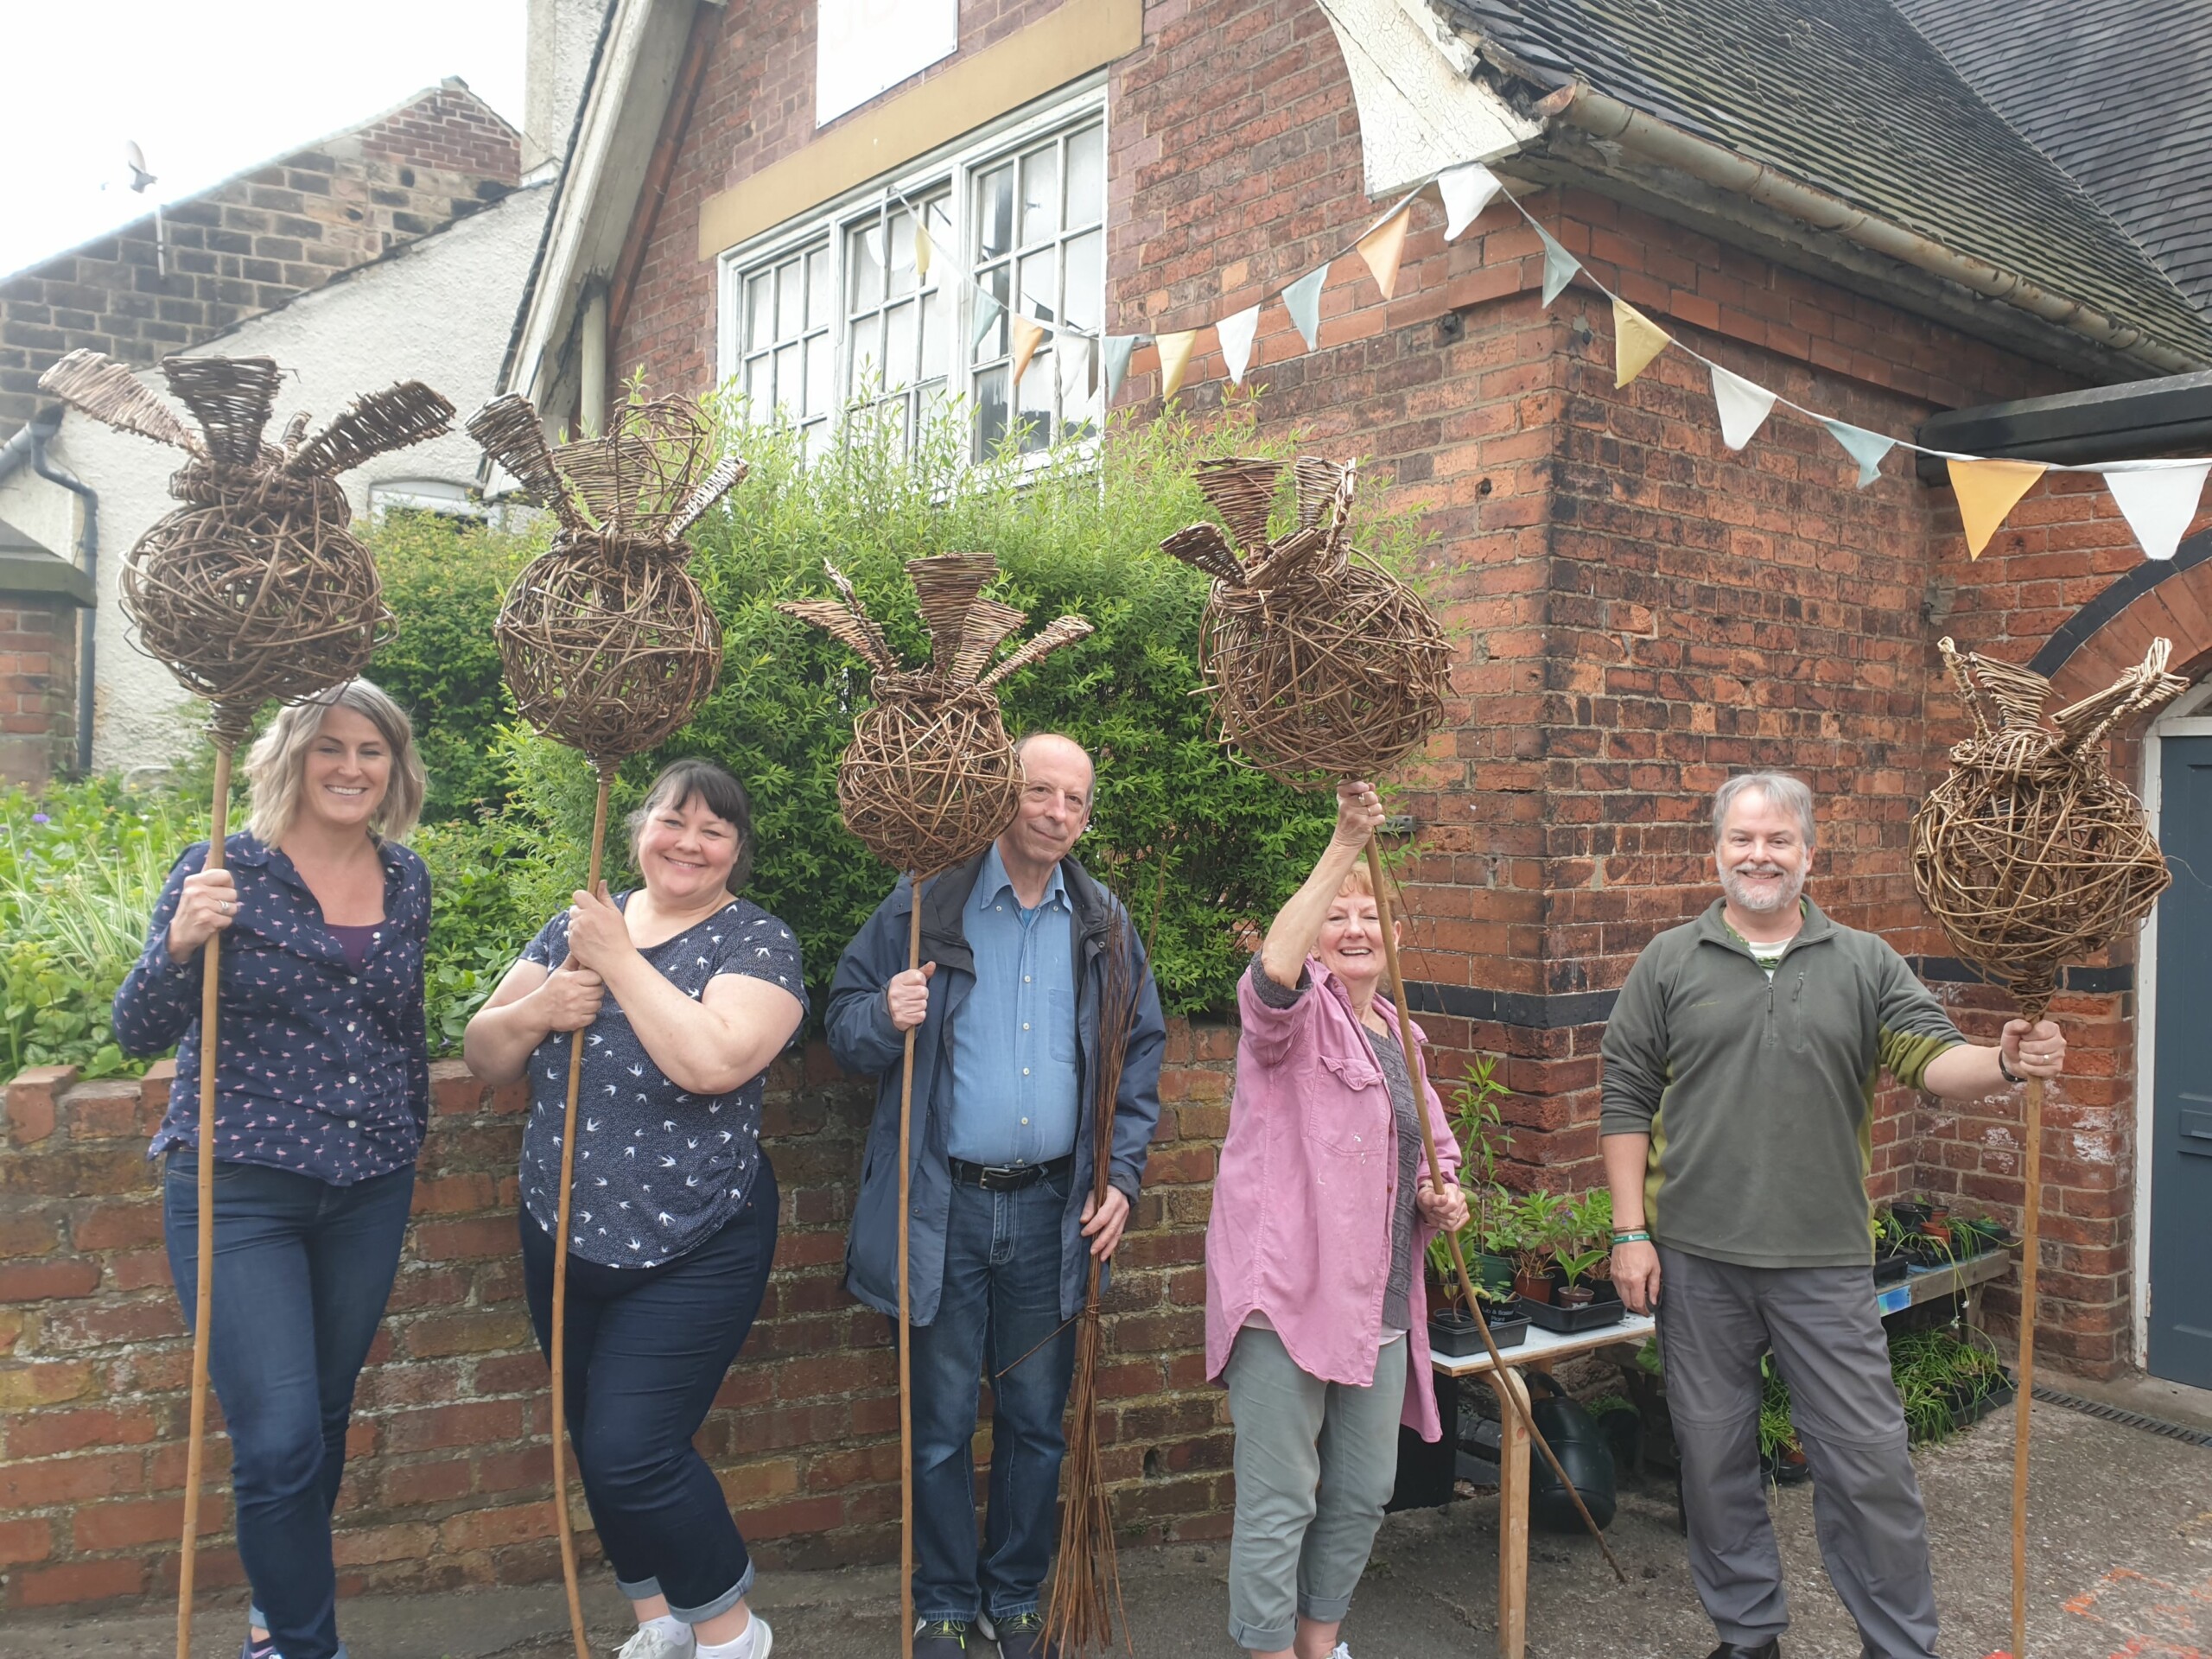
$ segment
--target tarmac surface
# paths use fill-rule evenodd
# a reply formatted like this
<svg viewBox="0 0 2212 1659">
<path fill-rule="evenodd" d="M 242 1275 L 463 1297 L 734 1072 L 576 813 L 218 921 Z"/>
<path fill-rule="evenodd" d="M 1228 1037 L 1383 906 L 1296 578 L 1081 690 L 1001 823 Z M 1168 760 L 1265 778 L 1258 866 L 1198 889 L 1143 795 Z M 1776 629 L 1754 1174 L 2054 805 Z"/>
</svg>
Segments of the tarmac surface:
<svg viewBox="0 0 2212 1659">
<path fill-rule="evenodd" d="M 2212 1450 L 2038 1402 L 2031 1509 L 2031 1654 L 2037 1659 L 2212 1659 Z M 1528 1656 L 1535 1659 L 1704 1659 L 1714 1642 L 1688 1580 L 1670 1481 L 1649 1478 L 1629 1487 L 1608 1535 L 1630 1580 L 1618 1588 L 1589 1542 L 1540 1532 L 1531 1544 Z M 1480 1497 L 1389 1517 L 1344 1635 L 1357 1659 L 1457 1659 L 1496 1652 L 1496 1505 Z M 1980 1659 L 2008 1643 L 2012 1414 L 2008 1410 L 1916 1457 L 1929 1513 L 1945 1656 Z M 341 1605 L 340 1623 L 353 1659 L 571 1659 L 558 1585 L 432 1594 L 365 1596 Z M 827 1573 L 764 1573 L 753 1604 L 772 1625 L 779 1659 L 882 1659 L 897 1652 L 895 1573 L 876 1567 Z M 1121 1556 L 1133 1650 L 1139 1659 L 1236 1659 L 1226 1632 L 1225 1545 L 1133 1548 Z M 1795 1620 L 1782 1645 L 1788 1659 L 1859 1659 L 1860 1644 L 1826 1581 L 1814 1535 L 1813 1490 L 1801 1485 L 1772 1495 Z M 173 1611 L 143 1607 L 94 1615 L 15 1615 L 0 1630 L 0 1659 L 109 1659 L 172 1651 Z M 195 1659 L 235 1659 L 243 1608 L 234 1597 L 211 1600 L 195 1623 Z M 586 1598 L 594 1648 L 610 1652 L 627 1636 L 626 1607 L 602 1577 Z M 2170 1398 L 2143 1392 L 2116 1403 L 2180 1421 L 2202 1408 L 2206 1396 L 2185 1390 Z M 977 1642 L 974 1659 L 995 1659 L 995 1649 Z"/>
</svg>

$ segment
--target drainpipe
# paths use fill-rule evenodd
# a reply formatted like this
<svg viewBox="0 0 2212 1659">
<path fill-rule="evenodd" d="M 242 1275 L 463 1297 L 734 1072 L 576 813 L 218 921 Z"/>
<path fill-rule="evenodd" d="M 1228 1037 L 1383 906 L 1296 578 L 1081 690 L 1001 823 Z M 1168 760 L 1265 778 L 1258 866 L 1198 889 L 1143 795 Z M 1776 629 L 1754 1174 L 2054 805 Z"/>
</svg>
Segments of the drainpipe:
<svg viewBox="0 0 2212 1659">
<path fill-rule="evenodd" d="M 579 428 L 585 437 L 594 437 L 600 435 L 607 405 L 607 373 L 608 306 L 606 285 L 594 281 L 588 292 L 581 324 L 580 363 Z"/>
<path fill-rule="evenodd" d="M 46 448 L 59 433 L 62 411 L 57 407 L 40 411 L 24 429 L 30 434 L 30 464 L 35 474 L 78 496 L 83 505 L 83 522 L 79 542 L 80 565 L 93 589 L 94 603 L 80 610 L 78 645 L 79 663 L 76 719 L 77 767 L 79 776 L 90 776 L 92 762 L 95 650 L 99 593 L 99 497 L 97 492 L 50 459 Z"/>
<path fill-rule="evenodd" d="M 1560 88 L 1536 104 L 1537 113 L 1559 119 L 1719 188 L 1748 198 L 1819 230 L 1837 233 L 1869 249 L 2023 309 L 2096 342 L 2100 346 L 2170 373 L 2201 370 L 2205 363 L 2152 340 L 2140 329 L 1979 257 L 1961 253 L 1891 220 L 1884 219 L 1726 148 L 1691 135 L 1578 82 Z"/>
</svg>

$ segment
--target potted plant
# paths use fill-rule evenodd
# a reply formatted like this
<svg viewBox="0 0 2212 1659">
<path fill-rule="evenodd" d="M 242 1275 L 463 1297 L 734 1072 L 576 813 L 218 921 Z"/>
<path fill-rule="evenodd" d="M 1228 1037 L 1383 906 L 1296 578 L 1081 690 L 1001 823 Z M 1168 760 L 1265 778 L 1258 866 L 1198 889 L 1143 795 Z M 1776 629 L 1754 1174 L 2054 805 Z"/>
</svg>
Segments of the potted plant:
<svg viewBox="0 0 2212 1659">
<path fill-rule="evenodd" d="M 1624 1316 L 1619 1296 L 1610 1283 L 1611 1211 L 1609 1194 L 1593 1190 L 1571 1204 L 1559 1204 L 1549 1222 L 1552 1298 L 1555 1313 L 1539 1304 L 1530 1306 L 1531 1316 L 1545 1328 L 1560 1332 L 1580 1332 L 1615 1322 Z"/>
<path fill-rule="evenodd" d="M 1913 1262 L 1906 1246 L 1907 1230 L 1893 1213 L 1878 1216 L 1872 1223 L 1875 1247 L 1873 1277 L 1877 1287 L 1891 1286 L 1900 1282 L 1908 1275 Z"/>
<path fill-rule="evenodd" d="M 1481 1262 L 1476 1278 L 1499 1291 L 1510 1294 L 1513 1278 L 1512 1198 L 1497 1181 L 1497 1166 L 1503 1135 L 1500 1104 L 1511 1092 L 1497 1076 L 1497 1056 L 1476 1056 L 1451 1094 L 1450 1122 L 1462 1151 L 1460 1179 L 1469 1198 L 1473 1237 Z"/>
<path fill-rule="evenodd" d="M 1427 1255 L 1441 1302 L 1429 1315 L 1428 1332 L 1432 1351 L 1441 1357 L 1464 1357 L 1484 1351 L 1475 1317 L 1464 1304 L 1463 1292 L 1450 1259 L 1443 1234 L 1431 1240 Z M 1475 1288 L 1494 1343 L 1501 1350 L 1524 1342 L 1529 1322 L 1509 1287 L 1502 1292 L 1485 1280 L 1478 1280 Z"/>
<path fill-rule="evenodd" d="M 1967 1255 L 1978 1255 L 2008 1248 L 2012 1242 L 2012 1230 L 1992 1217 L 1978 1216 L 1952 1221 L 1951 1227 L 1954 1242 Z"/>
<path fill-rule="evenodd" d="M 1554 1287 L 1550 1273 L 1554 1249 L 1567 1237 L 1568 1207 L 1560 1196 L 1539 1190 L 1525 1194 L 1513 1207 L 1513 1255 L 1515 1266 L 1514 1289 L 1525 1303 L 1548 1305 L 1554 1299 Z"/>
<path fill-rule="evenodd" d="M 1775 1484 L 1796 1484 L 1809 1478 L 1809 1466 L 1792 1421 L 1789 1388 L 1774 1366 L 1770 1353 L 1761 1359 L 1762 1390 L 1758 1427 L 1763 1469 Z"/>
</svg>

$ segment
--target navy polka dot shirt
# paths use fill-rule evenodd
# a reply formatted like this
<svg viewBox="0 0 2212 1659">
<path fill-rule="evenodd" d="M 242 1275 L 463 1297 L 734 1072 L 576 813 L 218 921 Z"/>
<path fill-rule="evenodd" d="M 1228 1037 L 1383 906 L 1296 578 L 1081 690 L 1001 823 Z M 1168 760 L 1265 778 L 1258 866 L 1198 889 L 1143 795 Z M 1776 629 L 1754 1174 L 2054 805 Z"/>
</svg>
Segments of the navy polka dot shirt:
<svg viewBox="0 0 2212 1659">
<path fill-rule="evenodd" d="M 422 1144 L 429 1105 L 423 977 L 431 887 L 423 861 L 399 844 L 381 842 L 385 919 L 377 926 L 365 961 L 356 969 L 289 858 L 244 833 L 226 841 L 240 908 L 222 936 L 215 1131 L 217 1158 L 296 1171 L 341 1187 L 412 1165 Z M 187 877 L 205 868 L 206 842 L 188 848 L 171 871 L 152 916 L 147 948 L 114 997 L 115 1038 L 127 1053 L 149 1056 L 176 1045 L 178 1068 L 166 1116 L 149 1154 L 198 1144 L 202 951 L 179 963 L 165 943 Z"/>
<path fill-rule="evenodd" d="M 570 1249 L 588 1262 L 616 1268 L 656 1267 L 704 1243 L 741 1210 L 757 1172 L 765 1070 L 729 1093 L 703 1096 L 682 1090 L 660 1071 L 610 992 L 587 1034 L 579 1097 Z M 798 942 L 784 922 L 741 898 L 641 956 L 675 986 L 696 1001 L 717 976 L 759 977 L 807 1003 Z M 533 1105 L 525 1132 L 520 1173 L 524 1201 L 531 1217 L 550 1235 L 557 1217 L 561 1143 L 572 1033 L 556 1032 L 537 1046 L 528 1065 Z M 552 969 L 567 959 L 569 917 L 563 911 L 524 948 L 523 958 Z"/>
</svg>

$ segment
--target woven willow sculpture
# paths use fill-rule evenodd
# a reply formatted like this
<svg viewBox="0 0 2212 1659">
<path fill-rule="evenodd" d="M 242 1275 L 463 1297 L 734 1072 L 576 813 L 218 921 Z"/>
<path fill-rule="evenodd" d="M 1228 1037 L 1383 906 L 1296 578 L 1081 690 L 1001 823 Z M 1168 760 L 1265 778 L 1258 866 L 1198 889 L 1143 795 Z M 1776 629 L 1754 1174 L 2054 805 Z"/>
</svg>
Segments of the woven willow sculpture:
<svg viewBox="0 0 2212 1659">
<path fill-rule="evenodd" d="M 1421 596 L 1350 546 L 1349 510 L 1356 482 L 1356 467 L 1304 455 L 1292 467 L 1296 499 L 1296 527 L 1281 538 L 1268 538 L 1268 520 L 1282 462 L 1238 457 L 1200 463 L 1197 481 L 1229 529 L 1202 521 L 1166 539 L 1163 550 L 1214 579 L 1201 626 L 1200 667 L 1226 743 L 1235 745 L 1258 767 L 1300 788 L 1377 773 L 1422 744 L 1442 720 L 1451 653 L 1442 629 Z"/>
<path fill-rule="evenodd" d="M 467 423 L 470 435 L 559 521 L 553 545 L 519 572 L 494 626 L 505 674 L 520 715 L 539 731 L 586 754 L 597 772 L 597 788 L 587 888 L 600 888 L 613 781 L 620 760 L 658 744 L 685 723 L 715 684 L 721 658 L 720 625 L 688 569 L 687 531 L 746 474 L 739 456 L 711 460 L 718 447 L 715 428 L 696 404 L 679 397 L 631 404 L 601 435 L 550 447 L 537 410 L 525 397 L 508 394 L 484 406 Z M 564 1469 L 566 1268 L 584 1030 L 573 1033 L 561 1147 L 550 1348 L 554 1503 L 576 1659 L 588 1659 Z"/>
<path fill-rule="evenodd" d="M 1071 613 L 1056 620 L 992 668 L 988 664 L 1000 645 L 1027 620 L 1021 610 L 981 596 L 997 569 L 990 554 L 969 552 L 915 558 L 906 565 L 931 642 L 931 663 L 924 669 L 905 669 L 841 570 L 825 563 L 825 571 L 842 599 L 784 602 L 778 609 L 823 630 L 859 654 L 872 669 L 874 703 L 855 716 L 854 735 L 841 760 L 838 789 L 841 813 L 849 829 L 885 862 L 912 874 L 908 970 L 919 969 L 922 889 L 928 877 L 982 850 L 1013 819 L 1020 797 L 1019 766 L 1004 725 L 995 689 L 1009 677 L 1093 631 L 1089 621 Z M 909 1306 L 912 1090 L 917 1030 L 906 1031 L 899 1120 L 898 1281 L 898 1354 L 902 1447 L 901 1651 L 911 1659 L 913 1638 L 912 1446 Z"/>
<path fill-rule="evenodd" d="M 2171 644 L 2157 639 L 2143 662 L 2105 689 L 2043 718 L 2052 687 L 2041 674 L 1958 650 L 1947 637 L 1939 647 L 1975 723 L 1975 734 L 1952 747 L 1950 772 L 1916 811 L 1911 825 L 1911 870 L 1922 899 L 1961 957 L 2012 988 L 2027 1021 L 2044 1018 L 2062 964 L 2107 947 L 2144 919 L 2171 879 L 2139 800 L 2107 772 L 2105 738 L 2116 727 L 2154 711 L 2185 689 L 2187 682 L 2165 671 Z M 2043 1078 L 2029 1078 L 2025 1100 L 2020 1321 L 2018 1333 L 2013 1507 L 2012 1659 L 2025 1659 L 2026 1507 L 2040 1223 Z"/>
<path fill-rule="evenodd" d="M 1196 481 L 1228 529 L 1202 520 L 1163 541 L 1162 550 L 1213 578 L 1200 628 L 1199 667 L 1226 745 L 1236 747 L 1253 765 L 1299 790 L 1325 789 L 1342 779 L 1373 779 L 1425 743 L 1444 718 L 1451 649 L 1440 622 L 1419 594 L 1351 547 L 1349 519 L 1357 469 L 1318 456 L 1300 456 L 1291 465 L 1296 521 L 1288 535 L 1270 539 L 1268 527 L 1284 464 L 1269 459 L 1231 458 L 1199 463 Z M 1530 1414 L 1526 1394 L 1508 1376 L 1477 1298 L 1457 1234 L 1446 1236 L 1463 1293 L 1489 1353 L 1501 1405 L 1516 1411 L 1621 1582 L 1627 1580 L 1602 1534 Z M 1388 885 L 1377 848 L 1370 838 L 1365 851 L 1389 979 L 1402 1019 L 1410 1022 Z M 1438 1194 L 1446 1191 L 1429 1115 L 1420 1112 L 1426 1154 Z M 1418 1101 L 1426 1099 L 1425 1059 L 1408 1033 L 1404 1042 Z"/>
<path fill-rule="evenodd" d="M 391 621 L 372 556 L 350 531 L 351 507 L 335 475 L 374 456 L 447 432 L 454 408 L 442 396 L 415 380 L 359 397 L 311 440 L 305 411 L 293 416 L 278 446 L 263 441 L 283 372 L 270 359 L 169 358 L 160 365 L 168 387 L 200 423 L 195 433 L 125 365 L 82 348 L 67 354 L 41 378 L 41 387 L 101 423 L 179 448 L 188 458 L 168 485 L 181 505 L 154 524 L 134 546 L 119 575 L 120 600 L 138 648 L 164 664 L 188 690 L 210 702 L 216 758 L 207 869 L 224 868 L 232 753 L 260 707 L 270 700 L 298 701 L 359 676 Z M 213 1156 L 220 933 L 204 944 L 198 1172 L 199 1233 L 193 1363 L 178 1609 L 178 1659 L 189 1656 L 212 1322 Z"/>
</svg>

